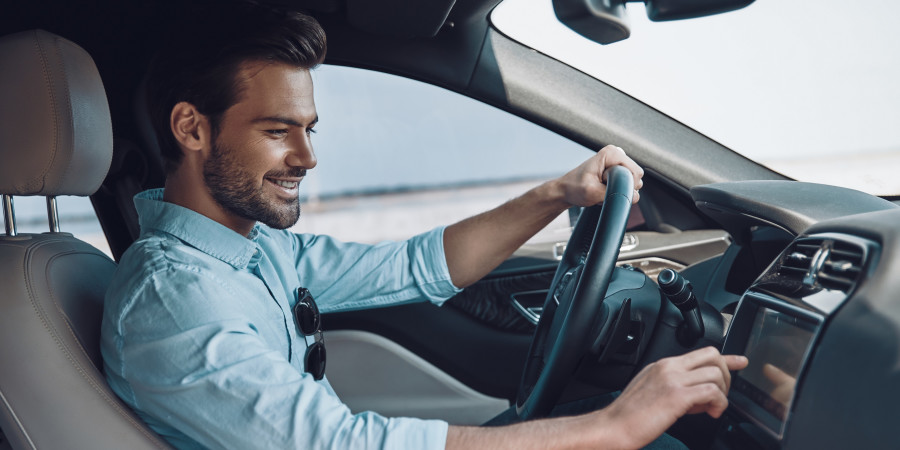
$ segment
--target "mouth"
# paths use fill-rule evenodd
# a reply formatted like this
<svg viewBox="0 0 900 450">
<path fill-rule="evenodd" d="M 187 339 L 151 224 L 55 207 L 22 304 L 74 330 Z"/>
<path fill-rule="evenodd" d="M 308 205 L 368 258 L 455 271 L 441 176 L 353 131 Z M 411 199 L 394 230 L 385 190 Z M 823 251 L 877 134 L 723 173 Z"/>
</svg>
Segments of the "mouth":
<svg viewBox="0 0 900 450">
<path fill-rule="evenodd" d="M 299 184 L 302 179 L 286 179 L 266 178 L 266 182 L 267 181 L 278 188 L 278 189 L 286 194 L 293 196 L 296 196 L 298 192 L 298 188 Z"/>
</svg>

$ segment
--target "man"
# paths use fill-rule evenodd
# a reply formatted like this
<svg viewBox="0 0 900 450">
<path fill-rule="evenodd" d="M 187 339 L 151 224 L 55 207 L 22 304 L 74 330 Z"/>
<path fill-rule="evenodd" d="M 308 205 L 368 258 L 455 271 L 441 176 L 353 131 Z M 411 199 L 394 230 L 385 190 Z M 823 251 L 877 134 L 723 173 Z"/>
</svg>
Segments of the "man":
<svg viewBox="0 0 900 450">
<path fill-rule="evenodd" d="M 715 417 L 724 412 L 730 372 L 747 364 L 743 358 L 722 356 L 710 348 L 653 364 L 639 374 L 611 406 L 585 415 L 488 428 L 449 426 L 441 421 L 383 417 L 370 412 L 353 415 L 339 400 L 321 372 L 315 302 L 326 312 L 427 300 L 438 304 L 488 273 L 525 241 L 571 205 L 589 206 L 604 199 L 603 171 L 612 165 L 622 165 L 632 171 L 639 190 L 643 171 L 617 147 L 609 146 L 574 170 L 482 215 L 399 242 L 374 246 L 341 243 L 324 236 L 295 235 L 284 230 L 296 222 L 300 214 L 298 188 L 306 172 L 317 165 L 310 138 L 317 120 L 310 70 L 324 59 L 325 34 L 313 19 L 299 14 L 272 14 L 256 7 L 199 22 L 186 24 L 151 70 L 148 86 L 151 113 L 167 167 L 165 189 L 145 192 L 135 198 L 143 234 L 125 254 L 107 295 L 101 348 L 110 385 L 151 427 L 179 448 L 594 448 L 636 448 L 652 442 L 683 414 L 705 412 Z"/>
</svg>

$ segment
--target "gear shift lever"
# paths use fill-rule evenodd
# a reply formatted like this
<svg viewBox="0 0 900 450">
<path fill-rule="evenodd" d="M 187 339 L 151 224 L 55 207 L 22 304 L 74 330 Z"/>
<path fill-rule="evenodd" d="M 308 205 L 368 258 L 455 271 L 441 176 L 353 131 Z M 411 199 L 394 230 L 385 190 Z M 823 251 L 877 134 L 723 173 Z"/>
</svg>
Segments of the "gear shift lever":
<svg viewBox="0 0 900 450">
<path fill-rule="evenodd" d="M 666 297 L 681 311 L 684 321 L 678 332 L 678 341 L 686 347 L 691 347 L 703 336 L 705 331 L 700 309 L 699 301 L 693 292 L 691 284 L 678 273 L 670 269 L 663 269 L 658 276 L 658 283 Z"/>
</svg>

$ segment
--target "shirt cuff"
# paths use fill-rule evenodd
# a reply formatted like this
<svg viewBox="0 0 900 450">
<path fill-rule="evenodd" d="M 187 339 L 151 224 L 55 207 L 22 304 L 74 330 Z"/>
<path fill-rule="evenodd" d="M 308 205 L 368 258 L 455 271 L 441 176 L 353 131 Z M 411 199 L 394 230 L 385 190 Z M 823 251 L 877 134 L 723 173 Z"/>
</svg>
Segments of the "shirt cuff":
<svg viewBox="0 0 900 450">
<path fill-rule="evenodd" d="M 404 450 L 408 449 L 441 450 L 445 449 L 449 426 L 447 422 L 439 420 L 425 420 L 409 418 L 391 418 L 384 449 L 391 449 Z"/>
<path fill-rule="evenodd" d="M 410 260 L 412 264 L 413 275 L 425 298 L 439 306 L 448 299 L 462 290 L 453 284 L 450 277 L 443 245 L 443 234 L 446 227 L 439 227 L 414 237 L 410 241 Z"/>
</svg>

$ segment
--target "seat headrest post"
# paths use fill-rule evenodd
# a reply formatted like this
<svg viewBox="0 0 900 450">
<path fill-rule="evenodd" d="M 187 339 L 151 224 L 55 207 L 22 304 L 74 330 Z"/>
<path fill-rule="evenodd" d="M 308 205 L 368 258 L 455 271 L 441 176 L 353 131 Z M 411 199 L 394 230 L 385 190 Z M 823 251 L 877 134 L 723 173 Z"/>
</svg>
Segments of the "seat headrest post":
<svg viewBox="0 0 900 450">
<path fill-rule="evenodd" d="M 46 196 L 48 219 L 50 232 L 56 233 L 60 232 L 59 220 L 56 196 Z"/>
<path fill-rule="evenodd" d="M 2 195 L 3 211 L 6 233 L 6 235 L 12 237 L 17 235 L 16 224 L 13 203 L 13 196 L 4 194 Z"/>
</svg>

